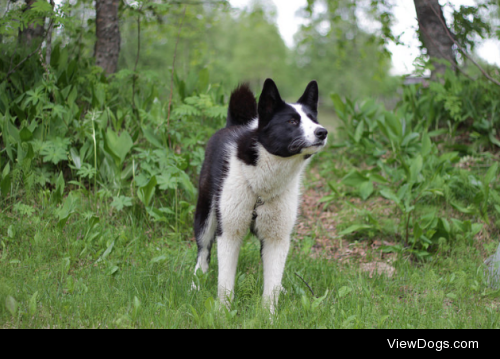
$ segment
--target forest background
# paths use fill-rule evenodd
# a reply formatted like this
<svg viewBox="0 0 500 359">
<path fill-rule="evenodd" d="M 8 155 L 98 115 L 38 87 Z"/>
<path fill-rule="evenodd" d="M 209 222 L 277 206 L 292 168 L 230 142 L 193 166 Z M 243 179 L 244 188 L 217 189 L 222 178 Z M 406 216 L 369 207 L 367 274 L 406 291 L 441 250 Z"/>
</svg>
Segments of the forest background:
<svg viewBox="0 0 500 359">
<path fill-rule="evenodd" d="M 498 327 L 500 323 L 498 269 L 491 266 L 498 243 L 500 208 L 498 174 L 500 70 L 474 53 L 480 39 L 499 38 L 499 3 L 491 0 L 478 0 L 474 6 L 459 6 L 435 0 L 415 0 L 421 54 L 414 61 L 416 71 L 408 76 L 391 76 L 390 44 L 401 44 L 401 34 L 392 32 L 394 1 L 310 0 L 297 14 L 302 20 L 292 48 L 286 46 L 276 26 L 276 10 L 271 1 L 253 1 L 244 9 L 235 9 L 226 1 L 4 0 L 0 2 L 0 259 L 0 327 L 332 327 L 412 328 L 417 327 Z M 295 101 L 312 78 L 320 85 L 320 120 L 331 132 L 329 147 L 315 157 L 304 181 L 304 199 L 284 280 L 287 292 L 273 321 L 260 303 L 262 282 L 258 241 L 249 235 L 242 249 L 232 310 L 221 309 L 214 297 L 217 273 L 216 257 L 209 273 L 193 275 L 195 253 L 192 226 L 198 176 L 208 138 L 225 124 L 228 96 L 237 83 L 248 82 L 258 97 L 264 79 L 274 78 L 284 99 Z M 199 293 L 188 290 L 193 279 L 201 284 Z M 367 20 L 374 26 L 360 26 Z M 451 16 L 443 17 L 443 7 Z"/>
</svg>

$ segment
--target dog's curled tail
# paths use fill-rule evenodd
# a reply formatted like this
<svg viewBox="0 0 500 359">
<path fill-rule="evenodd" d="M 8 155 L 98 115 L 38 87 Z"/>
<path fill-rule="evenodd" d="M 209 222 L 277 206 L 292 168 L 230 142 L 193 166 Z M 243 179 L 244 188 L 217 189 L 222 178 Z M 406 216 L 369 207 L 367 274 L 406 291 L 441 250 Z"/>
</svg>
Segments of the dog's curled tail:
<svg viewBox="0 0 500 359">
<path fill-rule="evenodd" d="M 226 127 L 248 124 L 258 116 L 257 109 L 257 102 L 247 83 L 241 84 L 232 92 L 229 103 L 227 121 Z"/>
</svg>

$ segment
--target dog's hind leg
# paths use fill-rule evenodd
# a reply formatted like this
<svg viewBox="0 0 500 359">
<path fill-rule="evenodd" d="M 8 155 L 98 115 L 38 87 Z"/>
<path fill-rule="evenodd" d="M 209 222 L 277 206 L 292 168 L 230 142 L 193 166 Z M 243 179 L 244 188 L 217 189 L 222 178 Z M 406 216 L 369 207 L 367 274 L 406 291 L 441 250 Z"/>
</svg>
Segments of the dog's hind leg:
<svg viewBox="0 0 500 359">
<path fill-rule="evenodd" d="M 203 273 L 207 273 L 210 260 L 211 250 L 213 243 L 215 239 L 215 234 L 217 226 L 217 222 L 214 209 L 211 209 L 208 214 L 205 218 L 198 216 L 195 220 L 195 232 L 198 249 L 197 262 L 195 268 L 195 274 L 199 268 Z"/>
<path fill-rule="evenodd" d="M 246 185 L 242 185 L 243 179 L 237 178 L 237 174 L 231 176 L 231 172 L 227 177 L 231 180 L 226 181 L 218 204 L 217 219 L 218 223 L 217 228 L 217 250 L 219 270 L 218 281 L 218 298 L 228 309 L 233 298 L 234 287 L 238 257 L 242 241 L 249 228 L 252 217 L 252 211 L 256 200 L 255 196 Z"/>
</svg>

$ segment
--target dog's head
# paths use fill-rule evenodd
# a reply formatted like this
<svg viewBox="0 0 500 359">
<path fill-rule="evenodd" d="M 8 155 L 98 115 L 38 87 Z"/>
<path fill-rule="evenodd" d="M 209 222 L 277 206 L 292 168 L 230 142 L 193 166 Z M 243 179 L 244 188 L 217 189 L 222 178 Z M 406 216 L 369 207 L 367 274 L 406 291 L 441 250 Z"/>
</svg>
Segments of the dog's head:
<svg viewBox="0 0 500 359">
<path fill-rule="evenodd" d="M 273 80 L 267 79 L 264 84 L 263 90 L 258 103 L 258 134 L 259 142 L 263 145 L 266 150 L 272 154 L 283 157 L 288 157 L 296 155 L 305 155 L 309 156 L 317 152 L 326 144 L 327 136 L 327 130 L 317 122 L 318 86 L 316 81 L 311 81 L 306 88 L 304 93 L 295 104 L 288 104 L 282 100 L 276 85 Z"/>
</svg>

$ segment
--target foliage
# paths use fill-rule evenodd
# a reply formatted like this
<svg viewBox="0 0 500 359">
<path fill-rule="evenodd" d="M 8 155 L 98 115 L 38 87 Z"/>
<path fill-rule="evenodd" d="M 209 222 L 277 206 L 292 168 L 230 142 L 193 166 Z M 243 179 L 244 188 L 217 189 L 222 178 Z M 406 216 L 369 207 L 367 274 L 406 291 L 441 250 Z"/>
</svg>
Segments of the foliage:
<svg viewBox="0 0 500 359">
<path fill-rule="evenodd" d="M 284 327 L 498 327 L 498 314 L 493 310 L 498 293 L 490 290 L 477 265 L 482 259 L 475 238 L 489 226 L 500 224 L 500 195 L 498 191 L 498 89 L 489 83 L 446 73 L 441 82 L 405 87 L 396 110 L 389 110 L 372 99 L 356 102 L 343 97 L 390 94 L 398 80 L 388 77 L 389 59 L 382 50 L 391 21 L 390 6 L 385 2 L 372 2 L 371 12 L 383 20 L 381 33 L 373 34 L 358 28 L 354 1 L 328 1 L 330 13 L 346 11 L 346 18 L 318 16 L 299 32 L 300 47 L 288 50 L 278 33 L 273 16 L 259 1 L 247 10 L 236 13 L 223 4 L 184 8 L 178 5 L 153 2 L 121 2 L 120 13 L 123 38 L 119 72 L 107 78 L 92 60 L 95 21 L 90 0 L 67 1 L 53 9 L 41 0 L 30 11 L 23 11 L 21 0 L 1 8 L 0 33 L 0 213 L 0 327 L 8 327 Z M 289 294 L 280 303 L 280 311 L 273 321 L 261 306 L 262 275 L 258 273 L 259 245 L 253 238 L 243 244 L 234 308 L 227 312 L 213 299 L 216 277 L 212 271 L 194 278 L 202 289 L 197 294 L 189 291 L 195 254 L 191 240 L 197 177 L 203 160 L 206 140 L 225 123 L 227 94 L 236 82 L 248 79 L 256 89 L 264 77 L 273 77 L 283 86 L 283 96 L 299 96 L 300 82 L 317 77 L 325 88 L 342 93 L 331 97 L 342 126 L 338 131 L 338 141 L 315 159 L 332 192 L 321 200 L 327 206 L 341 199 L 356 213 L 339 227 L 339 235 L 358 240 L 378 234 L 396 239 L 381 251 L 403 253 L 395 267 L 406 275 L 395 278 L 369 278 L 348 267 L 340 270 L 336 262 L 308 257 L 317 241 L 313 234 L 295 245 L 287 273 L 301 272 L 321 297 L 312 298 L 302 282 L 291 274 L 283 280 Z M 33 50 L 16 46 L 19 30 L 44 17 L 54 24 L 51 61 L 46 63 L 46 46 L 29 58 Z M 370 208 L 359 208 L 350 202 L 355 196 L 366 202 L 376 198 L 394 214 L 388 219 Z M 409 283 L 422 304 L 409 307 L 401 301 L 400 288 Z M 442 304 L 446 300 L 471 314 L 467 320 Z M 410 253 L 412 258 L 425 259 L 421 267 L 409 265 L 404 255 Z M 176 40 L 180 42 L 176 69 L 171 68 Z M 478 22 L 459 36 L 466 44 Z M 329 21 L 328 35 L 321 32 L 322 21 Z M 470 18 L 471 8 L 462 11 L 464 21 Z M 479 299 L 488 310 L 476 306 Z M 172 71 L 174 88 L 169 85 Z"/>
<path fill-rule="evenodd" d="M 341 93 L 345 97 L 365 98 L 369 96 L 379 98 L 391 98 L 399 82 L 396 78 L 391 79 L 389 75 L 390 63 L 390 55 L 384 46 L 384 41 L 379 33 L 371 33 L 363 29 L 357 18 L 358 14 L 356 2 L 350 0 L 321 1 L 323 6 L 314 7 L 311 2 L 307 10 L 310 20 L 307 25 L 302 26 L 296 36 L 297 45 L 295 59 L 300 74 L 304 74 L 305 79 L 312 78 L 321 79 L 321 86 L 327 88 L 331 92 Z M 323 9 L 314 11 L 315 7 Z"/>
<path fill-rule="evenodd" d="M 494 161 L 486 172 L 468 172 L 461 168 L 461 164 L 468 161 L 472 153 L 478 158 L 472 162 L 491 163 L 492 157 L 488 154 L 480 155 L 473 149 L 497 147 L 493 124 L 499 119 L 496 113 L 498 90 L 485 81 L 476 81 L 473 85 L 469 80 L 447 72 L 444 83 L 433 82 L 427 89 L 418 85 L 405 88 L 403 99 L 394 113 L 371 100 L 364 101 L 358 105 L 348 99 L 344 101 L 337 95 L 331 95 L 336 111 L 342 123 L 342 133 L 346 141 L 335 147 L 346 147 L 359 164 L 343 176 L 341 184 L 355 189 L 363 201 L 373 195 L 379 195 L 392 203 L 399 218 L 399 229 L 403 243 L 387 250 L 405 250 L 421 258 L 426 257 L 443 244 L 462 239 L 471 241 L 495 213 L 494 206 L 498 204 L 497 182 L 498 164 Z M 380 229 L 380 223 L 373 214 L 367 214 L 368 223 L 353 225 L 340 234 Z M 342 194 L 334 183 L 330 181 L 330 186 L 335 193 L 325 198 L 323 202 L 330 202 L 337 196 Z M 456 139 L 463 139 L 467 142 L 474 141 L 472 145 L 461 143 Z M 454 209 L 451 213 L 439 208 Z M 465 121 L 469 126 L 462 126 Z"/>
<path fill-rule="evenodd" d="M 58 223 L 63 227 L 72 213 L 83 214 L 75 204 L 74 198 L 86 197 L 97 205 L 110 205 L 119 212 L 144 205 L 152 220 L 187 224 L 192 213 L 196 190 L 193 183 L 204 156 L 203 148 L 208 136 L 221 126 L 226 111 L 218 84 L 209 85 L 207 70 L 196 73 L 185 81 L 177 79 L 181 101 L 173 106 L 170 120 L 166 122 L 168 106 L 158 100 L 155 88 L 146 78 L 140 77 L 134 94 L 130 91 L 132 79 L 124 69 L 112 80 L 104 76 L 99 68 L 91 66 L 89 62 L 76 59 L 70 53 L 69 48 L 56 44 L 53 49 L 50 67 L 34 77 L 32 70 L 39 71 L 40 64 L 36 62 L 10 76 L 10 80 L 1 82 L 0 110 L 1 152 L 0 158 L 2 202 L 7 205 L 28 197 L 37 204 L 37 193 L 49 193 L 50 203 L 61 204 Z M 126 100 L 133 95 L 133 101 Z"/>
</svg>

